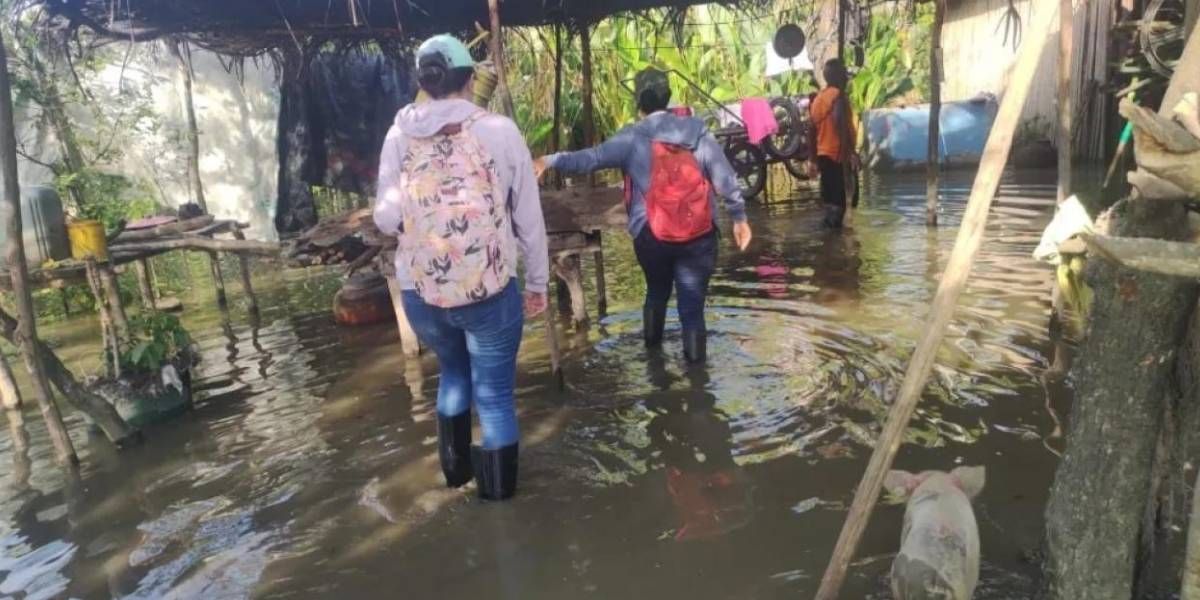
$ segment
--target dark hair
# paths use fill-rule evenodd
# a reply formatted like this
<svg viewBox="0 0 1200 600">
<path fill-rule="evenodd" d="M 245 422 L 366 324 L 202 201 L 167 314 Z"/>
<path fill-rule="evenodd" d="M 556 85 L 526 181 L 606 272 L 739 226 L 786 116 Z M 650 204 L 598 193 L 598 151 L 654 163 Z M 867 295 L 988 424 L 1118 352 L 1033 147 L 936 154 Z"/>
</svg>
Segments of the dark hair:
<svg viewBox="0 0 1200 600">
<path fill-rule="evenodd" d="M 826 62 L 823 69 L 823 72 L 827 85 L 840 89 L 845 89 L 848 83 L 849 77 L 848 72 L 845 65 L 841 59 L 834 58 Z"/>
<path fill-rule="evenodd" d="M 474 74 L 474 69 L 469 67 L 450 68 L 442 54 L 434 53 L 420 58 L 418 66 L 418 82 L 421 88 L 434 99 L 440 99 L 461 91 Z"/>
<path fill-rule="evenodd" d="M 637 106 L 642 113 L 648 115 L 658 111 L 664 110 L 668 107 L 671 96 L 670 91 L 664 92 L 651 89 L 641 90 L 641 92 L 637 99 Z"/>
</svg>

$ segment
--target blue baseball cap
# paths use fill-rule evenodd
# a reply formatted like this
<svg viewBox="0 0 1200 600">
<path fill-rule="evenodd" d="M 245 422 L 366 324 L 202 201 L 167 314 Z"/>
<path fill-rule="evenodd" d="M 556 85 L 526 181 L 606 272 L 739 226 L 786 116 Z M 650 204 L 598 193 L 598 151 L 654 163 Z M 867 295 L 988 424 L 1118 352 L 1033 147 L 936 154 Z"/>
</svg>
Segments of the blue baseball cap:
<svg viewBox="0 0 1200 600">
<path fill-rule="evenodd" d="M 416 55 L 418 67 L 422 59 L 435 55 L 440 55 L 445 61 L 448 68 L 472 68 L 476 66 L 466 46 L 459 39 L 447 34 L 440 34 L 432 37 L 423 42 L 419 47 Z"/>
</svg>

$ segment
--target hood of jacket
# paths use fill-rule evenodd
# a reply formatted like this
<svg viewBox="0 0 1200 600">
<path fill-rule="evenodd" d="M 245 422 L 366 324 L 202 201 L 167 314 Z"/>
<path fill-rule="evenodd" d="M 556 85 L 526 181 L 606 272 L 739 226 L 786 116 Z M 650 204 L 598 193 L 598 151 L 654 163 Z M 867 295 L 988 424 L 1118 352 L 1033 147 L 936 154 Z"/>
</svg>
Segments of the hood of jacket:
<svg viewBox="0 0 1200 600">
<path fill-rule="evenodd" d="M 706 125 L 699 119 L 692 117 L 682 117 L 665 111 L 655 113 L 643 119 L 633 126 L 637 133 L 652 140 L 671 144 L 695 150 L 708 131 Z"/>
<path fill-rule="evenodd" d="M 444 99 L 442 100 L 432 100 L 421 104 L 413 103 L 401 108 L 395 119 L 395 126 L 405 135 L 411 138 L 423 138 L 435 135 L 448 125 L 455 125 L 463 122 L 476 113 L 484 109 L 465 99 Z"/>
</svg>

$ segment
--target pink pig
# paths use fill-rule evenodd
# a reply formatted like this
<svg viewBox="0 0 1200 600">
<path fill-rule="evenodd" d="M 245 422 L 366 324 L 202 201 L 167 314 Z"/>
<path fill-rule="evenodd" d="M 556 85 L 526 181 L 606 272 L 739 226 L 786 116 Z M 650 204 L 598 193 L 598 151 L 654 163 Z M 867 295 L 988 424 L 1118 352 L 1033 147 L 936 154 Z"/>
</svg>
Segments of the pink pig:
<svg viewBox="0 0 1200 600">
<path fill-rule="evenodd" d="M 950 472 L 930 471 L 914 474 L 903 471 L 890 471 L 885 480 L 885 488 L 907 501 L 900 549 L 892 566 L 891 584 L 894 600 L 970 600 L 979 578 L 980 548 L 978 528 L 970 501 L 982 490 L 985 482 L 985 468 L 979 466 L 957 468 Z"/>
</svg>

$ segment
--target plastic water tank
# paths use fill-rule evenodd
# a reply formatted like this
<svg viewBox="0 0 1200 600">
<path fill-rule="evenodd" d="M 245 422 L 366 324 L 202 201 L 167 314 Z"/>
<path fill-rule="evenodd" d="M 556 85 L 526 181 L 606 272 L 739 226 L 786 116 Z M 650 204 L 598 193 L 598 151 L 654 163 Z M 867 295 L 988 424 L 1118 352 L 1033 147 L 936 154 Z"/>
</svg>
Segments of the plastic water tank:
<svg viewBox="0 0 1200 600">
<path fill-rule="evenodd" d="M 50 259 L 63 260 L 70 256 L 69 246 L 65 223 L 65 217 L 61 200 L 53 188 L 42 186 L 21 187 L 23 234 L 27 264 L 31 268 L 36 268 Z M 0 266 L 5 265 L 6 257 L 3 249 L 7 241 L 6 225 L 0 228 Z"/>
</svg>

